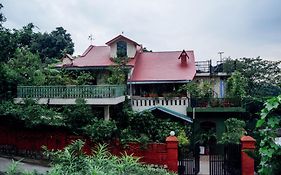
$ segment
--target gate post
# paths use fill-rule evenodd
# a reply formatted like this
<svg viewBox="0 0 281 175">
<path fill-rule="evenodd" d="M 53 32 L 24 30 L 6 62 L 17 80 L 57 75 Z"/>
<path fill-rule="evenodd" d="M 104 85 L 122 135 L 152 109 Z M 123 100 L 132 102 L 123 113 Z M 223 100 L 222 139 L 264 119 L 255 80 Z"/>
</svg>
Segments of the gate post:
<svg viewBox="0 0 281 175">
<path fill-rule="evenodd" d="M 166 161 L 167 165 L 167 166 L 169 170 L 177 173 L 178 169 L 178 141 L 177 137 L 172 134 L 170 135 L 172 136 L 167 137 L 166 140 L 167 157 Z"/>
<path fill-rule="evenodd" d="M 256 140 L 254 139 L 250 136 L 242 136 L 240 140 L 241 142 L 241 169 L 242 175 L 254 175 L 254 159 L 248 156 L 244 151 L 245 150 L 254 151 L 255 147 Z"/>
</svg>

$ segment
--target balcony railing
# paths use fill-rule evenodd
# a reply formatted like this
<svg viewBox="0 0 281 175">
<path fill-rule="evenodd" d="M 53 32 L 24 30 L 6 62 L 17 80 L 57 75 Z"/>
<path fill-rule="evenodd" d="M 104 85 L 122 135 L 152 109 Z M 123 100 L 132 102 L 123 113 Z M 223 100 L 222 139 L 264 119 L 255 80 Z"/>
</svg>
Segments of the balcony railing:
<svg viewBox="0 0 281 175">
<path fill-rule="evenodd" d="M 211 107 L 209 108 L 216 107 L 243 107 L 243 106 L 242 102 L 240 98 L 191 98 L 191 107 Z"/>
<path fill-rule="evenodd" d="M 119 97 L 124 95 L 125 87 L 121 85 L 82 85 L 74 86 L 70 85 L 72 86 L 18 86 L 17 89 L 17 97 L 20 98 L 74 98 L 112 98 Z"/>
<path fill-rule="evenodd" d="M 188 98 L 184 97 L 169 97 L 171 98 L 159 97 L 154 98 L 152 97 L 134 97 L 133 96 L 132 101 L 133 106 L 138 107 L 143 107 L 160 106 L 188 106 Z"/>
</svg>

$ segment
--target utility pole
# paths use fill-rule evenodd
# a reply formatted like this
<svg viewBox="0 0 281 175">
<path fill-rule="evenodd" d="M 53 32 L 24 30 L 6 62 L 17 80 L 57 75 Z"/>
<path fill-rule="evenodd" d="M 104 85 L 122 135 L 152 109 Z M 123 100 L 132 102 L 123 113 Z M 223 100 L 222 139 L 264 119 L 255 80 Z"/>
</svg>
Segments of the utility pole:
<svg viewBox="0 0 281 175">
<path fill-rule="evenodd" d="M 222 54 L 225 53 L 221 51 L 217 53 L 220 55 L 220 61 L 222 64 Z"/>
</svg>

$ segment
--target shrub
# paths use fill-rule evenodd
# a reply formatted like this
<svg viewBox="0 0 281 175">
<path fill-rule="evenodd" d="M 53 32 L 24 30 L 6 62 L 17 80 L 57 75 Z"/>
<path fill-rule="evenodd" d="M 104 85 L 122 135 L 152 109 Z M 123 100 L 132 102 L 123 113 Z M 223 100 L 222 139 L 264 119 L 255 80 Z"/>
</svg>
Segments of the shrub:
<svg viewBox="0 0 281 175">
<path fill-rule="evenodd" d="M 144 175 L 142 174 L 151 175 L 171 175 L 173 174 L 164 169 L 160 168 L 155 168 L 149 165 L 144 165 L 139 163 L 137 158 L 130 155 L 125 154 L 121 157 L 117 157 L 110 154 L 107 150 L 105 145 L 98 145 L 94 151 L 94 155 L 92 156 L 85 155 L 82 150 L 83 144 L 84 144 L 81 140 L 77 140 L 63 150 L 58 151 L 54 152 L 45 152 L 52 157 L 51 158 L 53 167 L 48 175 L 68 174 L 75 175 L 120 175 L 124 174 L 137 175 Z"/>
<path fill-rule="evenodd" d="M 98 143 L 101 142 L 106 142 L 110 140 L 116 135 L 117 127 L 115 121 L 107 121 L 103 119 L 95 119 L 93 123 L 94 124 L 90 124 L 82 128 L 83 133 L 90 137 L 93 141 Z"/>
<path fill-rule="evenodd" d="M 244 135 L 245 131 L 244 128 L 246 125 L 244 121 L 236 119 L 237 118 L 229 118 L 224 122 L 226 127 L 226 130 L 222 135 L 221 143 L 234 143 L 238 144 L 240 142 L 240 138 Z"/>
</svg>

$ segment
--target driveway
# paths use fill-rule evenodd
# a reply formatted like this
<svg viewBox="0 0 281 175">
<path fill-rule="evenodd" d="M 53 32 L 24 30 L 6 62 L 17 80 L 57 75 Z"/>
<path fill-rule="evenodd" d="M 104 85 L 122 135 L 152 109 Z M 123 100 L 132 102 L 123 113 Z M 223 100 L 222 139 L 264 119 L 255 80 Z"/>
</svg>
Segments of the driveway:
<svg viewBox="0 0 281 175">
<path fill-rule="evenodd" d="M 38 172 L 38 173 L 42 173 L 43 174 L 47 172 L 50 168 L 51 167 L 48 167 L 40 165 L 28 163 L 24 163 L 20 162 L 18 164 L 18 169 L 22 171 L 34 171 L 34 170 Z M 12 159 L 4 158 L 5 157 L 0 157 L 0 172 L 6 172 L 11 164 L 12 164 Z"/>
</svg>

